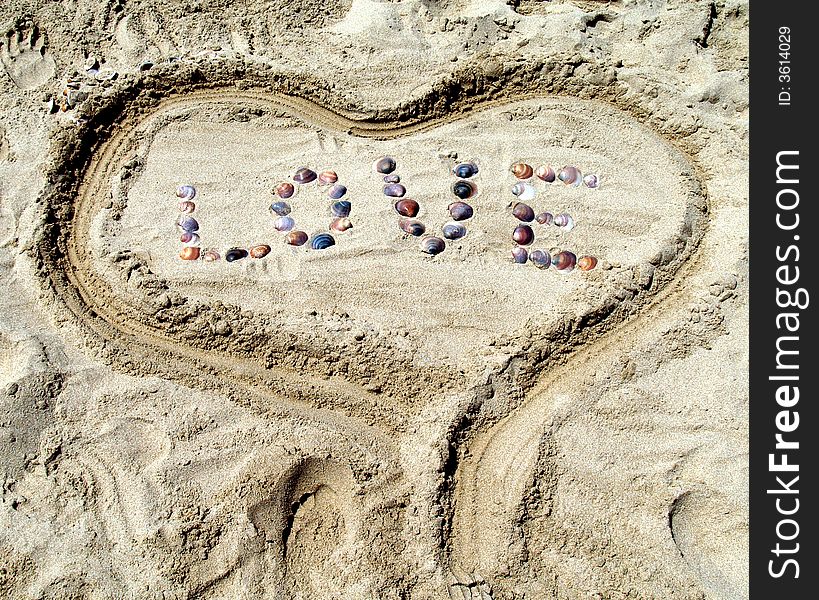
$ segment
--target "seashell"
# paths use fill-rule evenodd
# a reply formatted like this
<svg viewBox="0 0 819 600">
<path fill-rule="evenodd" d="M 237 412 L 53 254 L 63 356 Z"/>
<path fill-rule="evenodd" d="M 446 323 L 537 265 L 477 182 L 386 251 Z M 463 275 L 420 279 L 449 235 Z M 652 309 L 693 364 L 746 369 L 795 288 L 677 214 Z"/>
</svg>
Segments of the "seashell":
<svg viewBox="0 0 819 600">
<path fill-rule="evenodd" d="M 192 200 L 196 195 L 196 190 L 193 186 L 189 185 L 180 185 L 176 191 L 176 196 L 183 199 L 188 200 Z"/>
<path fill-rule="evenodd" d="M 335 184 L 328 192 L 328 196 L 333 199 L 338 199 L 342 197 L 346 194 L 347 190 L 346 186 L 339 184 Z"/>
<path fill-rule="evenodd" d="M 551 167 L 547 165 L 543 165 L 538 167 L 535 173 L 538 178 L 545 182 L 550 183 L 554 182 L 556 177 L 555 171 Z"/>
<path fill-rule="evenodd" d="M 454 202 L 449 205 L 448 209 L 451 216 L 455 221 L 460 221 L 468 219 L 473 216 L 473 210 L 471 206 L 464 202 Z"/>
<path fill-rule="evenodd" d="M 292 197 L 295 193 L 295 186 L 288 182 L 283 182 L 278 184 L 274 188 L 274 194 L 281 198 L 286 199 Z"/>
<path fill-rule="evenodd" d="M 528 205 L 524 203 L 518 203 L 513 204 L 512 212 L 513 216 L 519 220 L 525 222 L 530 222 L 535 218 L 534 210 Z"/>
<path fill-rule="evenodd" d="M 306 184 L 311 182 L 317 179 L 317 174 L 313 171 L 305 167 L 303 167 L 298 169 L 293 177 L 293 181 L 299 184 Z"/>
<path fill-rule="evenodd" d="M 292 230 L 295 225 L 295 220 L 288 216 L 282 216 L 277 218 L 274 222 L 274 227 L 277 231 L 284 232 Z"/>
<path fill-rule="evenodd" d="M 278 201 L 271 204 L 269 208 L 270 212 L 279 216 L 284 216 L 288 215 L 291 211 L 291 206 L 287 203 L 282 201 Z"/>
<path fill-rule="evenodd" d="M 181 215 L 177 221 L 177 225 L 184 231 L 192 233 L 198 231 L 199 227 L 198 222 L 194 218 L 187 215 Z"/>
<path fill-rule="evenodd" d="M 395 170 L 396 166 L 396 162 L 393 158 L 388 156 L 384 156 L 375 161 L 373 167 L 376 172 L 384 174 L 390 174 Z"/>
<path fill-rule="evenodd" d="M 547 225 L 551 225 L 554 221 L 554 216 L 549 212 L 543 212 L 536 215 L 535 220 L 540 224 Z"/>
<path fill-rule="evenodd" d="M 467 179 L 473 176 L 478 173 L 478 168 L 476 164 L 472 162 L 464 162 L 466 163 L 461 163 L 455 166 L 452 171 L 454 175 L 462 179 Z"/>
<path fill-rule="evenodd" d="M 323 185 L 327 185 L 336 183 L 338 179 L 338 175 L 334 171 L 328 170 L 321 172 L 318 176 L 318 182 Z"/>
<path fill-rule="evenodd" d="M 349 218 L 345 217 L 340 217 L 333 220 L 330 225 L 330 228 L 334 230 L 339 232 L 343 232 L 349 229 L 353 226 Z"/>
<path fill-rule="evenodd" d="M 521 245 L 527 245 L 531 244 L 534 240 L 535 236 L 533 231 L 531 227 L 527 225 L 520 225 L 515 228 L 513 233 L 512 240 Z"/>
<path fill-rule="evenodd" d="M 221 258 L 219 253 L 216 250 L 211 249 L 204 251 L 203 257 L 204 262 L 216 262 Z"/>
<path fill-rule="evenodd" d="M 194 213 L 196 206 L 194 202 L 187 200 L 185 200 L 179 203 L 179 209 L 181 213 L 187 214 Z"/>
<path fill-rule="evenodd" d="M 321 233 L 314 236 L 311 241 L 311 248 L 318 250 L 325 249 L 335 245 L 335 240 L 330 234 L 326 233 Z"/>
<path fill-rule="evenodd" d="M 396 202 L 394 206 L 397 213 L 405 217 L 416 217 L 421 207 L 416 201 L 411 199 L 403 199 Z"/>
<path fill-rule="evenodd" d="M 200 254 L 200 248 L 187 246 L 182 249 L 179 255 L 182 260 L 195 260 L 199 258 Z"/>
<path fill-rule="evenodd" d="M 474 196 L 477 190 L 477 189 L 474 183 L 463 180 L 459 180 L 453 184 L 452 191 L 455 196 L 463 200 Z"/>
<path fill-rule="evenodd" d="M 180 241 L 186 246 L 199 246 L 200 242 L 200 237 L 198 234 L 185 231 L 181 236 Z"/>
<path fill-rule="evenodd" d="M 399 184 L 389 184 L 384 186 L 384 195 L 391 197 L 402 197 L 406 194 L 406 189 L 403 185 Z"/>
<path fill-rule="evenodd" d="M 249 253 L 251 257 L 259 259 L 265 257 L 270 253 L 271 249 L 270 245 L 264 244 L 256 244 L 258 245 L 250 246 Z"/>
<path fill-rule="evenodd" d="M 401 177 L 395 174 L 391 174 L 389 175 L 385 175 L 383 179 L 385 183 L 389 184 L 394 183 L 400 183 Z"/>
<path fill-rule="evenodd" d="M 556 269 L 561 272 L 568 273 L 574 269 L 577 261 L 577 257 L 574 253 L 567 251 L 561 251 L 553 256 L 551 262 Z"/>
<path fill-rule="evenodd" d="M 449 240 L 456 240 L 461 238 L 466 235 L 466 227 L 465 227 L 459 223 L 447 223 L 442 230 L 445 238 Z"/>
<path fill-rule="evenodd" d="M 528 259 L 528 253 L 527 249 L 519 246 L 512 249 L 512 257 L 514 262 L 520 264 L 525 264 Z"/>
<path fill-rule="evenodd" d="M 599 185 L 599 177 L 594 174 L 590 174 L 583 177 L 583 182 L 588 188 L 592 189 L 596 189 Z"/>
<path fill-rule="evenodd" d="M 547 269 L 551 264 L 551 257 L 549 253 L 542 250 L 535 250 L 528 255 L 530 260 L 538 269 Z"/>
<path fill-rule="evenodd" d="M 535 198 L 536 194 L 536 189 L 531 184 L 525 183 L 516 183 L 512 188 L 513 195 L 517 196 L 520 200 L 525 201 L 529 201 Z"/>
<path fill-rule="evenodd" d="M 445 250 L 446 244 L 441 238 L 434 236 L 424 237 L 420 245 L 422 251 L 427 254 L 434 255 L 432 256 L 439 254 Z"/>
<path fill-rule="evenodd" d="M 425 231 L 425 226 L 420 221 L 413 219 L 408 219 L 404 218 L 399 220 L 399 227 L 405 232 L 411 235 L 416 236 L 421 236 Z"/>
<path fill-rule="evenodd" d="M 237 248 L 235 247 L 228 250 L 225 255 L 225 260 L 228 262 L 233 262 L 244 258 L 248 256 L 248 251 L 242 248 Z"/>
<path fill-rule="evenodd" d="M 296 231 L 290 231 L 285 237 L 285 242 L 289 245 L 296 246 L 300 246 L 306 243 L 308 239 L 308 235 L 302 231 L 294 230 Z"/>
<path fill-rule="evenodd" d="M 565 166 L 558 174 L 558 179 L 567 185 L 571 185 L 575 187 L 579 186 L 583 180 L 581 171 L 577 168 L 573 166 Z"/>
<path fill-rule="evenodd" d="M 571 231 L 575 227 L 575 223 L 572 217 L 566 213 L 562 213 L 554 216 L 554 224 L 559 227 L 567 231 Z"/>
<path fill-rule="evenodd" d="M 348 201 L 337 201 L 332 204 L 330 208 L 332 215 L 336 217 L 346 217 L 350 215 L 351 209 L 351 203 Z"/>
<path fill-rule="evenodd" d="M 577 261 L 577 266 L 580 270 L 584 271 L 588 271 L 592 270 L 596 267 L 598 263 L 598 259 L 593 256 L 581 256 Z"/>
<path fill-rule="evenodd" d="M 533 175 L 533 168 L 529 165 L 525 163 L 516 163 L 511 166 L 511 171 L 516 178 L 523 180 L 530 179 Z"/>
</svg>

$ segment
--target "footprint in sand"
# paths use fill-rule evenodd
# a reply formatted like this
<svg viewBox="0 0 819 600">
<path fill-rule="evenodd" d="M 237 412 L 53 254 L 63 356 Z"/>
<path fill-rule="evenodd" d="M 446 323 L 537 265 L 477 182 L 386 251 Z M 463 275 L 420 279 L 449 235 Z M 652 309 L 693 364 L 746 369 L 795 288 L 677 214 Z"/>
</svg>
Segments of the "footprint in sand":
<svg viewBox="0 0 819 600">
<path fill-rule="evenodd" d="M 34 23 L 22 23 L 7 32 L 0 48 L 0 62 L 7 73 L 17 87 L 24 90 L 34 89 L 43 85 L 55 75 L 56 63 L 48 51 L 46 35 Z"/>
</svg>

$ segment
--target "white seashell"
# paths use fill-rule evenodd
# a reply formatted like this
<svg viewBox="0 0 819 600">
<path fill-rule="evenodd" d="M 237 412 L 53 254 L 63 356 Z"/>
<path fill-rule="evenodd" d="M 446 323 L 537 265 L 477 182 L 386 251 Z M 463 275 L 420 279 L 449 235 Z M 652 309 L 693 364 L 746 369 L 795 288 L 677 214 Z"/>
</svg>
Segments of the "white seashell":
<svg viewBox="0 0 819 600">
<path fill-rule="evenodd" d="M 512 188 L 512 193 L 519 199 L 523 201 L 529 201 L 535 198 L 536 194 L 536 188 L 530 184 L 526 183 L 516 183 Z"/>
</svg>

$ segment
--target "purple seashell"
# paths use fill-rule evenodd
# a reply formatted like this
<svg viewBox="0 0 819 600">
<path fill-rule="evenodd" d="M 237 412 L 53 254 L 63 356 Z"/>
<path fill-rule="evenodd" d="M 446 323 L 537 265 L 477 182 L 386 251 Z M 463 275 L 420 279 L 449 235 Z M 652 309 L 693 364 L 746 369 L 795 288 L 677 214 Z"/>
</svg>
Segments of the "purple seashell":
<svg viewBox="0 0 819 600">
<path fill-rule="evenodd" d="M 519 246 L 512 249 L 512 257 L 515 263 L 521 264 L 525 264 L 528 259 L 528 253 L 527 249 Z"/>
<path fill-rule="evenodd" d="M 274 222 L 274 226 L 277 231 L 283 232 L 290 231 L 295 225 L 295 220 L 288 216 L 282 216 L 277 218 Z"/>
<path fill-rule="evenodd" d="M 298 169 L 296 173 L 293 177 L 293 180 L 297 183 L 302 184 L 306 184 L 316 180 L 317 174 L 313 171 L 305 167 L 301 167 L 303 168 Z"/>
<path fill-rule="evenodd" d="M 192 233 L 198 231 L 199 225 L 197 221 L 192 217 L 186 215 L 182 215 L 177 221 L 177 225 L 184 231 Z"/>
<path fill-rule="evenodd" d="M 390 175 L 385 175 L 383 179 L 385 183 L 390 184 L 400 183 L 400 176 L 399 176 L 395 174 L 388 174 Z"/>
<path fill-rule="evenodd" d="M 403 185 L 399 184 L 389 184 L 384 187 L 384 195 L 391 197 L 402 197 L 406 194 L 406 189 Z"/>
</svg>

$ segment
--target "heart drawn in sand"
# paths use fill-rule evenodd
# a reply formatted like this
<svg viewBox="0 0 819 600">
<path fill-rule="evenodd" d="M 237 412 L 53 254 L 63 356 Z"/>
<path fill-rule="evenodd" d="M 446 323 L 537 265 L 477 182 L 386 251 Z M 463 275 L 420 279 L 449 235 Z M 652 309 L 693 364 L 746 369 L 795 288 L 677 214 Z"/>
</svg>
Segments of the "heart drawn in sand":
<svg viewBox="0 0 819 600">
<path fill-rule="evenodd" d="M 217 377 L 227 368 L 231 379 L 322 406 L 345 406 L 389 398 L 382 416 L 388 420 L 393 403 L 422 404 L 443 389 L 455 390 L 514 357 L 532 366 L 548 354 L 552 341 L 607 316 L 641 291 L 659 288 L 697 238 L 704 204 L 692 167 L 677 149 L 621 111 L 599 102 L 560 98 L 525 99 L 470 112 L 466 117 L 434 123 L 407 134 L 383 128 L 368 136 L 350 135 L 341 117 L 333 124 L 262 93 L 212 90 L 172 98 L 110 141 L 89 174 L 74 217 L 71 258 L 76 285 L 108 326 L 204 365 L 190 378 Z M 276 183 L 306 164 L 317 172 L 332 168 L 346 187 L 355 216 L 354 227 L 339 234 L 343 241 L 324 251 L 295 250 L 278 240 L 268 209 Z M 582 166 L 605 182 L 599 189 L 555 183 L 524 191 L 535 213 L 570 214 L 575 228 L 541 227 L 531 249 L 569 249 L 607 261 L 592 271 L 565 276 L 511 261 L 513 185 L 520 182 L 509 169 L 514 163 Z M 430 258 L 397 226 L 396 197 L 384 195 L 385 182 L 373 176 L 372 162 L 382 156 L 395 157 L 408 195 L 421 206 L 418 218 L 430 232 L 440 232 L 452 220 L 453 166 L 464 160 L 480 160 L 480 168 L 468 181 L 476 188 L 468 203 L 475 208 L 464 237 L 447 241 L 446 251 Z M 195 182 L 200 235 L 212 246 L 270 244 L 264 260 L 181 263 L 175 226 L 173 190 L 182 182 Z M 327 200 L 300 193 L 291 200 L 303 231 L 328 231 Z M 320 383 L 336 377 L 359 385 L 349 399 Z"/>
</svg>

